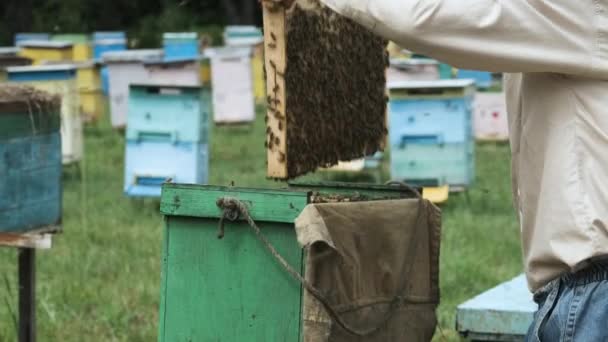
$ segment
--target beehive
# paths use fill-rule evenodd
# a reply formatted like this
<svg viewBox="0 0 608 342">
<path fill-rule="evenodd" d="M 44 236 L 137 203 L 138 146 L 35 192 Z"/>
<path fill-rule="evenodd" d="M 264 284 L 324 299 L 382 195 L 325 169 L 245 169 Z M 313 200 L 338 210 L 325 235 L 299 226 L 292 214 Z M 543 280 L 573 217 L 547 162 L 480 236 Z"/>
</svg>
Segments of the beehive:
<svg viewBox="0 0 608 342">
<path fill-rule="evenodd" d="M 199 86 L 202 81 L 200 75 L 200 61 L 195 57 L 173 58 L 164 60 L 144 62 L 144 67 L 147 72 L 147 77 L 146 84 L 153 85 L 151 84 L 166 85 L 170 84 L 177 86 Z"/>
<path fill-rule="evenodd" d="M 67 42 L 73 44 L 73 53 L 72 60 L 77 61 L 86 61 L 92 59 L 93 55 L 92 47 L 90 43 L 89 35 L 85 34 L 55 34 L 51 36 L 51 41 Z"/>
<path fill-rule="evenodd" d="M 59 131 L 60 127 L 60 98 L 30 87 L 2 85 L 0 89 L 0 153 L 3 157 L 3 161 L 0 165 L 0 223 L 0 232 L 53 231 L 59 228 L 61 216 L 61 140 Z"/>
<path fill-rule="evenodd" d="M 215 202 L 224 196 L 237 198 L 248 205 L 252 217 L 262 229 L 264 235 L 292 267 L 299 271 L 305 272 L 305 252 L 298 244 L 294 226 L 295 220 L 307 204 L 344 199 L 364 201 L 387 199 L 413 198 L 412 192 L 402 188 L 364 184 L 329 183 L 292 185 L 289 190 L 272 190 L 174 184 L 164 184 L 160 208 L 165 217 L 159 328 L 159 342 L 185 341 L 261 342 L 274 341 L 315 341 L 309 336 L 305 336 L 302 313 L 304 291 L 301 286 L 288 275 L 256 239 L 245 221 L 226 222 L 226 237 L 221 240 L 217 239 L 218 227 L 222 213 Z M 200 324 L 199 317 L 204 317 L 207 324 Z"/>
<path fill-rule="evenodd" d="M 385 50 L 386 42 L 357 24 L 316 3 L 301 0 L 288 10 L 280 6 L 264 5 L 265 68 L 267 77 L 267 100 L 268 104 L 266 145 L 269 177 L 279 179 L 289 179 L 315 170 L 320 167 L 329 167 L 341 161 L 356 159 L 383 149 L 386 135 L 386 86 L 385 70 L 388 65 L 388 55 Z"/>
<path fill-rule="evenodd" d="M 467 187 L 474 179 L 474 144 L 472 124 L 472 103 L 475 90 L 473 80 L 438 80 L 434 81 L 411 81 L 397 82 L 389 84 L 390 95 L 389 116 L 391 159 L 391 179 L 428 186 L 449 185 L 453 187 Z"/>
<path fill-rule="evenodd" d="M 199 55 L 199 49 L 198 34 L 195 32 L 185 32 L 173 33 L 169 32 L 163 34 L 163 47 L 165 58 L 169 59 L 180 58 L 192 58 Z"/>
<path fill-rule="evenodd" d="M 214 114 L 213 119 L 215 123 L 243 123 L 252 122 L 255 118 L 255 107 L 253 89 L 253 83 L 251 63 L 251 49 L 248 47 L 226 47 L 222 48 L 207 49 L 206 54 L 211 62 L 211 76 L 213 87 L 213 100 Z"/>
<path fill-rule="evenodd" d="M 104 53 L 103 60 L 108 69 L 109 79 L 109 94 L 111 118 L 111 123 L 114 128 L 124 128 L 127 122 L 129 85 L 135 83 L 146 83 L 148 74 L 144 66 L 144 61 L 162 60 L 163 54 L 162 50 L 127 50 L 123 51 L 113 51 Z"/>
<path fill-rule="evenodd" d="M 126 135 L 125 172 L 124 193 L 129 196 L 160 196 L 162 183 L 169 178 L 176 182 L 205 184 L 208 179 L 208 123 L 211 110 L 211 89 L 207 87 L 167 85 L 131 85 L 129 95 L 129 111 Z"/>
<path fill-rule="evenodd" d="M 83 155 L 83 137 L 82 118 L 80 114 L 80 103 L 76 81 L 76 67 L 71 64 L 59 64 L 55 65 L 12 67 L 7 69 L 9 82 L 22 83 L 33 86 L 37 89 L 61 96 L 61 126 L 62 148 L 63 163 L 67 164 L 81 160 Z"/>
<path fill-rule="evenodd" d="M 33 41 L 46 41 L 50 40 L 51 35 L 48 33 L 16 33 L 14 37 L 14 44 L 17 45 L 22 42 L 35 40 Z"/>
<path fill-rule="evenodd" d="M 33 64 L 44 64 L 47 62 L 52 62 L 71 61 L 73 56 L 73 44 L 65 42 L 39 41 L 25 41 L 20 43 L 19 44 L 20 50 L 19 54 L 20 56 L 32 59 Z"/>
</svg>

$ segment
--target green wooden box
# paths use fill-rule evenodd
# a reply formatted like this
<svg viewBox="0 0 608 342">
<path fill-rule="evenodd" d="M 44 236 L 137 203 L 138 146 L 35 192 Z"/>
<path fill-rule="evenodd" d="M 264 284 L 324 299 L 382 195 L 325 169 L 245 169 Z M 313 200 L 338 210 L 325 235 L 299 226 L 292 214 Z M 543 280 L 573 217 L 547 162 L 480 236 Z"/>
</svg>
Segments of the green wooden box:
<svg viewBox="0 0 608 342">
<path fill-rule="evenodd" d="M 251 189 L 194 185 L 164 184 L 161 199 L 161 211 L 165 216 L 166 227 L 164 233 L 159 333 L 158 341 L 210 341 L 237 342 L 299 341 L 301 337 L 301 318 L 302 292 L 300 284 L 291 278 L 257 239 L 255 234 L 245 222 L 226 222 L 224 239 L 218 239 L 218 223 L 222 214 L 215 201 L 222 197 L 234 197 L 247 204 L 250 214 L 280 254 L 297 270 L 303 271 L 303 251 L 298 244 L 293 222 L 308 203 L 318 196 L 329 199 L 347 197 L 353 200 L 372 200 L 413 197 L 411 192 L 398 186 L 356 185 L 333 183 L 320 185 L 301 183 L 292 185 L 285 190 Z"/>
</svg>

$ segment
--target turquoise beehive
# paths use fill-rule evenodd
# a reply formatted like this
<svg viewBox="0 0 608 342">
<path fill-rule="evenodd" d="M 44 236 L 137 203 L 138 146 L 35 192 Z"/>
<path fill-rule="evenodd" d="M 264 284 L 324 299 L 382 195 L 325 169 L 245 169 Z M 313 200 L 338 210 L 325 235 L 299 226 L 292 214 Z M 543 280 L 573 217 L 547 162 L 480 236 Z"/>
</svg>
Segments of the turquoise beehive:
<svg viewBox="0 0 608 342">
<path fill-rule="evenodd" d="M 198 34 L 195 32 L 169 32 L 163 34 L 163 47 L 165 59 L 169 60 L 174 59 L 195 57 L 199 55 L 199 51 Z"/>
<path fill-rule="evenodd" d="M 60 126 L 60 99 L 29 87 L 5 86 L 0 91 L 0 155 L 2 159 L 0 163 L 0 232 L 54 231 L 59 229 L 61 218 L 61 176 L 62 164 Z"/>
<path fill-rule="evenodd" d="M 473 80 L 438 80 L 436 81 L 403 81 L 389 84 L 390 97 L 389 106 L 389 139 L 391 151 L 391 179 L 404 181 L 425 186 L 449 185 L 455 187 L 468 187 L 474 179 L 474 141 L 472 131 L 472 102 L 475 89 Z"/>
<path fill-rule="evenodd" d="M 170 178 L 173 182 L 204 184 L 208 179 L 208 139 L 209 119 L 211 115 L 211 89 L 207 87 L 166 85 L 130 85 L 129 104 L 126 135 L 125 178 L 124 191 L 126 195 L 136 197 L 147 196 L 160 197 L 162 183 Z"/>
</svg>

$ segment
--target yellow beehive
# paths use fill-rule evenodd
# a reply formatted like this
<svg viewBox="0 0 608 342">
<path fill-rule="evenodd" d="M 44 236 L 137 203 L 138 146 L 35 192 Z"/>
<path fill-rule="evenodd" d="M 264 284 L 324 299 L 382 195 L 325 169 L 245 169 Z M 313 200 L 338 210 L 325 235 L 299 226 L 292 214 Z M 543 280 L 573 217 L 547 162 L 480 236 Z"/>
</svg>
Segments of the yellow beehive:
<svg viewBox="0 0 608 342">
<path fill-rule="evenodd" d="M 67 65 L 52 65 L 17 67 L 11 67 L 7 69 L 8 77 L 9 82 L 27 84 L 39 89 L 54 94 L 62 96 L 61 113 L 62 156 L 64 164 L 81 161 L 83 153 L 83 139 L 82 120 L 80 112 L 79 95 L 76 83 L 76 67 L 73 65 Z"/>
<path fill-rule="evenodd" d="M 99 66 L 93 62 L 86 62 L 78 65 L 77 76 L 77 85 L 79 90 L 85 90 L 89 91 L 101 89 L 101 79 Z"/>
<path fill-rule="evenodd" d="M 81 108 L 81 112 L 86 123 L 87 122 L 98 122 L 102 119 L 105 109 L 103 98 L 103 94 L 101 90 L 80 90 L 79 94 L 80 98 Z"/>
<path fill-rule="evenodd" d="M 76 83 L 80 98 L 80 110 L 86 122 L 96 122 L 100 120 L 104 112 L 103 99 L 103 94 L 101 88 L 101 79 L 99 65 L 93 62 L 79 63 L 76 76 Z"/>
<path fill-rule="evenodd" d="M 264 76 L 263 66 L 264 62 L 263 51 L 263 44 L 259 44 L 253 48 L 252 67 L 254 97 L 257 103 L 260 104 L 265 102 L 266 96 L 266 84 Z"/>
<path fill-rule="evenodd" d="M 73 45 L 73 60 L 76 61 L 87 61 L 92 59 L 93 57 L 93 53 L 91 45 L 88 43 L 78 43 Z"/>
<path fill-rule="evenodd" d="M 28 41 L 20 43 L 20 50 L 19 55 L 31 59 L 34 65 L 44 64 L 45 62 L 68 61 L 73 60 L 73 44 L 64 42 L 42 41 Z"/>
<path fill-rule="evenodd" d="M 200 76 L 202 85 L 206 85 L 210 83 L 211 83 L 211 67 L 210 62 L 208 58 L 203 58 L 201 62 Z"/>
</svg>

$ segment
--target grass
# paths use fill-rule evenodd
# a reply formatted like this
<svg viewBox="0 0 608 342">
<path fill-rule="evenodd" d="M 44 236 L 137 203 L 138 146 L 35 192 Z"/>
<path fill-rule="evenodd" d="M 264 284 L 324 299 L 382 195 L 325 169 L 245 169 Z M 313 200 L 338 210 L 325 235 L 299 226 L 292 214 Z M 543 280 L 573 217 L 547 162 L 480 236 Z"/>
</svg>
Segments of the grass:
<svg viewBox="0 0 608 342">
<path fill-rule="evenodd" d="M 131 200 L 122 195 L 124 137 L 104 124 L 86 129 L 86 158 L 82 166 L 85 177 L 81 178 L 77 168 L 67 168 L 64 173 L 64 195 L 63 234 L 55 236 L 52 250 L 39 251 L 37 255 L 38 336 L 40 341 L 152 341 L 156 339 L 159 295 L 162 218 L 158 211 L 158 200 Z M 508 145 L 483 144 L 477 147 L 477 182 L 467 193 L 453 195 L 443 208 L 443 234 L 441 262 L 442 303 L 438 312 L 441 328 L 436 337 L 440 341 L 459 341 L 458 335 L 454 330 L 455 308 L 457 304 L 519 273 L 522 269 L 517 225 L 511 204 Z M 239 186 L 278 187 L 283 184 L 265 179 L 264 124 L 261 114 L 256 123 L 249 127 L 237 126 L 214 127 L 212 133 L 210 183 L 220 185 L 234 183 Z M 16 270 L 17 252 L 12 249 L 1 249 L 0 280 L 0 341 L 14 341 L 16 333 L 13 319 L 17 306 Z M 318 174 L 306 177 L 311 180 L 327 179 L 327 175 Z M 387 179 L 385 167 L 382 178 Z"/>
</svg>

